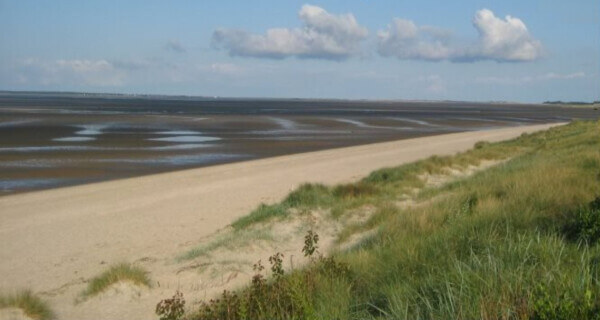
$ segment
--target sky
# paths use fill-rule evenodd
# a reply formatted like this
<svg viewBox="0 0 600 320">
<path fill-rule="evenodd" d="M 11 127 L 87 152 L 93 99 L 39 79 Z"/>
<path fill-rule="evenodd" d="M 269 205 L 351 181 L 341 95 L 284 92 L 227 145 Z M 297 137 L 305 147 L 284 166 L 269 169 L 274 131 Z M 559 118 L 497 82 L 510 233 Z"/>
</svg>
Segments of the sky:
<svg viewBox="0 0 600 320">
<path fill-rule="evenodd" d="M 550 100 L 579 101 L 600 100 L 600 0 L 464 0 L 458 1 L 436 0 L 331 0 L 327 1 L 263 0 L 134 0 L 128 1 L 34 0 L 0 0 L 0 90 L 69 91 L 238 97 L 507 101 L 538 102 Z"/>
</svg>

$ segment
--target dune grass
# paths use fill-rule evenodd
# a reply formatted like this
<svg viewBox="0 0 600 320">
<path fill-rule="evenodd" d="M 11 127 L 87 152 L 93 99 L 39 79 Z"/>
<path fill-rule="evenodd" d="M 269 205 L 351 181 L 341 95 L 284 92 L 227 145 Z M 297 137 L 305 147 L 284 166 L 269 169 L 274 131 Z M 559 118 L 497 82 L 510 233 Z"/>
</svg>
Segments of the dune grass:
<svg viewBox="0 0 600 320">
<path fill-rule="evenodd" d="M 26 316 L 32 319 L 45 320 L 55 319 L 54 314 L 47 304 L 29 290 L 25 290 L 12 295 L 0 296 L 0 309 L 5 308 L 16 308 L 21 309 Z"/>
<path fill-rule="evenodd" d="M 129 282 L 139 286 L 151 287 L 151 281 L 146 271 L 139 267 L 132 266 L 126 263 L 121 263 L 112 266 L 106 271 L 90 280 L 86 289 L 82 292 L 81 296 L 84 298 L 88 298 L 96 295 L 104 291 L 114 284 L 123 281 Z"/>
<path fill-rule="evenodd" d="M 330 209 L 334 217 L 339 218 L 345 211 L 367 204 L 378 204 L 385 201 L 394 200 L 400 195 L 425 186 L 421 174 L 443 174 L 447 168 L 463 169 L 471 165 L 477 165 L 484 160 L 497 160 L 506 159 L 526 151 L 529 146 L 514 141 L 493 145 L 486 141 L 482 141 L 475 144 L 475 148 L 467 152 L 452 156 L 433 156 L 424 160 L 393 168 L 386 168 L 375 171 L 361 181 L 331 187 L 320 184 L 305 183 L 292 192 L 280 203 L 260 205 L 248 215 L 240 218 L 232 223 L 232 227 L 236 230 L 242 230 L 252 225 L 261 223 L 272 219 L 288 217 L 292 210 L 303 211 L 320 208 L 325 209 Z"/>
<path fill-rule="evenodd" d="M 378 230 L 374 235 L 349 251 L 338 253 L 330 258 L 312 259 L 307 268 L 268 280 L 256 275 L 249 288 L 233 293 L 225 292 L 220 299 L 204 304 L 192 313 L 191 319 L 501 319 L 600 319 L 600 125 L 599 121 L 579 122 L 499 143 L 480 143 L 473 150 L 451 157 L 436 157 L 398 167 L 379 170 L 352 186 L 336 187 L 303 187 L 300 194 L 275 205 L 288 207 L 343 206 L 358 200 L 375 205 L 379 210 L 362 226 L 351 225 L 344 236 L 369 229 Z M 469 177 L 434 188 L 424 188 L 417 196 L 422 205 L 403 209 L 393 204 L 407 189 L 424 186 L 420 174 L 441 172 L 448 167 L 463 167 L 485 159 L 506 159 L 510 160 Z M 240 227 L 273 218 L 276 214 L 259 217 Z"/>
<path fill-rule="evenodd" d="M 273 241 L 274 239 L 269 230 L 264 228 L 254 229 L 247 228 L 245 229 L 236 230 L 233 232 L 224 234 L 213 239 L 209 242 L 189 250 L 183 254 L 176 257 L 176 261 L 183 261 L 192 259 L 203 256 L 208 256 L 217 249 L 223 248 L 232 250 L 246 245 L 250 242 L 263 241 Z"/>
</svg>

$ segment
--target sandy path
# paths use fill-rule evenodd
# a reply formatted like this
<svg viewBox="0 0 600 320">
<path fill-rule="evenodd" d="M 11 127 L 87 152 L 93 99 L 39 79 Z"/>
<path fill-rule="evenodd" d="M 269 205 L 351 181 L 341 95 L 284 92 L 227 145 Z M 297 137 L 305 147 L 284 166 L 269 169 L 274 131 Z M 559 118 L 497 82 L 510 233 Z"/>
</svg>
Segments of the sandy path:
<svg viewBox="0 0 600 320">
<path fill-rule="evenodd" d="M 143 258 L 168 264 L 175 255 L 182 252 L 202 238 L 229 224 L 235 219 L 248 213 L 260 203 L 278 201 L 299 184 L 305 182 L 318 182 L 328 184 L 353 181 L 378 168 L 398 165 L 434 155 L 450 154 L 471 148 L 476 141 L 497 141 L 516 137 L 523 133 L 546 129 L 553 125 L 537 125 L 485 131 L 458 133 L 284 156 L 100 183 L 0 197 L 0 291 L 29 288 L 37 292 L 44 292 L 62 319 L 96 319 L 100 314 L 103 318 L 126 314 L 129 319 L 147 318 L 152 315 L 152 306 L 158 301 L 152 293 L 140 309 L 125 303 L 131 313 L 115 309 L 113 313 L 96 314 L 92 304 L 74 306 L 72 302 L 77 292 L 84 288 L 83 281 L 105 270 L 107 264 L 123 261 L 134 261 Z M 176 275 L 160 275 L 160 268 L 151 269 L 153 279 L 175 283 L 180 280 Z"/>
</svg>

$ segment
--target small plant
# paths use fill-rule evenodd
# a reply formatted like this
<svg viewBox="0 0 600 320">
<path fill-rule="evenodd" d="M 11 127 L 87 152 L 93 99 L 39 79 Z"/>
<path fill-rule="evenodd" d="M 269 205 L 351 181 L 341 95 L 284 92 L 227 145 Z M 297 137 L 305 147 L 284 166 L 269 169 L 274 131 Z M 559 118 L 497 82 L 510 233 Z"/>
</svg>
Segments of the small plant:
<svg viewBox="0 0 600 320">
<path fill-rule="evenodd" d="M 490 145 L 490 143 L 486 141 L 479 141 L 475 143 L 474 148 L 475 149 L 481 149 L 485 148 L 485 147 Z"/>
<path fill-rule="evenodd" d="M 321 257 L 319 260 L 318 269 L 321 273 L 328 276 L 342 277 L 349 277 L 351 273 L 349 265 L 345 263 L 337 261 L 334 257 Z"/>
<path fill-rule="evenodd" d="M 279 252 L 269 257 L 269 261 L 271 264 L 271 270 L 273 274 L 273 275 L 276 279 L 280 279 L 284 274 L 284 270 L 282 264 L 284 255 Z"/>
<path fill-rule="evenodd" d="M 177 290 L 173 297 L 169 299 L 162 300 L 157 304 L 155 312 L 159 317 L 160 320 L 178 320 L 182 317 L 185 312 L 184 306 L 186 302 L 181 292 Z"/>
<path fill-rule="evenodd" d="M 304 246 L 302 250 L 305 256 L 310 257 L 316 252 L 318 248 L 317 244 L 319 240 L 319 238 L 318 234 L 317 234 L 311 230 L 309 230 L 306 235 L 305 238 L 304 242 Z"/>
<path fill-rule="evenodd" d="M 226 320 L 247 319 L 242 310 L 243 302 L 236 293 L 232 293 L 226 290 L 224 290 L 219 299 L 211 299 L 208 303 L 204 302 L 201 303 L 200 314 L 199 313 L 200 319 L 213 319 Z"/>
<path fill-rule="evenodd" d="M 264 277 L 261 272 L 264 270 L 264 266 L 262 264 L 260 259 L 256 264 L 253 265 L 253 270 L 257 273 L 253 276 L 252 281 L 252 287 L 255 288 L 262 288 L 266 282 L 266 278 L 265 280 Z"/>
<path fill-rule="evenodd" d="M 333 195 L 338 198 L 355 198 L 372 195 L 376 193 L 376 190 L 373 185 L 365 182 L 358 182 L 360 183 L 355 183 L 336 186 L 333 191 Z"/>
<path fill-rule="evenodd" d="M 87 297 L 95 295 L 109 288 L 111 285 L 121 281 L 128 281 L 134 284 L 149 287 L 152 285 L 146 271 L 139 267 L 135 267 L 125 263 L 121 263 L 113 266 L 103 273 L 96 277 L 90 280 L 86 289 L 82 294 L 83 297 Z"/>
<path fill-rule="evenodd" d="M 534 295 L 532 320 L 559 320 L 582 319 L 600 319 L 599 307 L 596 304 L 592 291 L 588 289 L 579 297 L 571 297 L 568 293 L 564 293 L 559 296 L 557 301 L 553 299 L 547 288 L 543 285 L 539 285 L 535 290 Z"/>
<path fill-rule="evenodd" d="M 573 240 L 590 245 L 597 243 L 600 239 L 600 201 L 598 196 L 594 201 L 590 202 L 588 206 L 579 208 L 566 226 L 565 229 L 567 236 Z"/>
<path fill-rule="evenodd" d="M 54 314 L 45 302 L 28 290 L 12 295 L 6 296 L 0 296 L 0 309 L 5 308 L 19 308 L 28 317 L 33 319 L 46 320 L 54 319 L 55 318 Z"/>
<path fill-rule="evenodd" d="M 593 200 L 593 201 L 589 203 L 589 208 L 592 210 L 600 210 L 600 195 Z"/>
<path fill-rule="evenodd" d="M 472 214 L 473 211 L 478 202 L 477 196 L 475 195 L 471 195 L 467 197 L 467 198 L 463 203 L 460 210 L 460 214 L 463 215 L 468 215 Z"/>
</svg>

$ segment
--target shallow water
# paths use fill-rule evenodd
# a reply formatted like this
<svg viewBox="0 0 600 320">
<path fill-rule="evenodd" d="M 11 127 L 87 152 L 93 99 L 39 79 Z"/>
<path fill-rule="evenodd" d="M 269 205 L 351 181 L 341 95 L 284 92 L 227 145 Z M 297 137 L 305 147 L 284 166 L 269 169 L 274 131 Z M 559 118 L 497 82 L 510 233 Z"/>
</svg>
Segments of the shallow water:
<svg viewBox="0 0 600 320">
<path fill-rule="evenodd" d="M 597 118 L 599 112 L 587 109 L 560 108 L 554 106 L 445 102 L 429 103 L 385 101 L 217 99 L 185 97 L 144 97 L 35 93 L 0 93 L 0 189 L 4 195 L 12 193 L 127 177 L 272 156 L 452 132 L 489 129 L 502 127 L 555 122 L 568 120 Z"/>
</svg>

